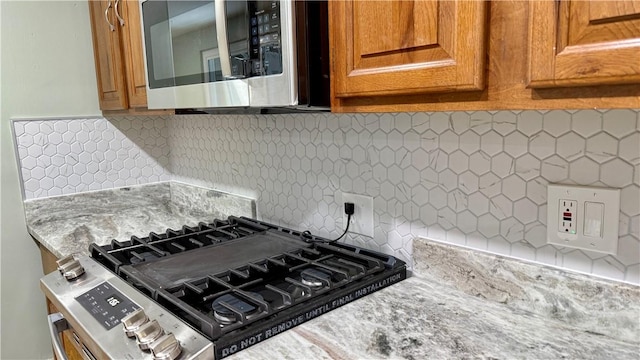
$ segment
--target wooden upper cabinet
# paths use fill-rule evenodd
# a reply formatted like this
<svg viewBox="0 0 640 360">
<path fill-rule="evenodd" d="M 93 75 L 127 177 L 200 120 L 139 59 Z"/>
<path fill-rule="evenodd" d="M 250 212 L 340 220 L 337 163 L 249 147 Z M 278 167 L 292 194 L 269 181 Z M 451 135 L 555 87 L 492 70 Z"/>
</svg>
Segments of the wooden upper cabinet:
<svg viewBox="0 0 640 360">
<path fill-rule="evenodd" d="M 112 0 L 90 0 L 89 4 L 98 90 L 100 109 L 105 110 L 125 110 L 131 108 L 146 107 L 146 83 L 141 31 L 140 13 L 138 1 Z"/>
<path fill-rule="evenodd" d="M 640 82 L 640 0 L 630 1 L 605 1 L 562 0 L 558 1 L 531 1 L 529 18 L 530 42 L 529 87 L 584 86 L 603 84 L 627 84 Z"/>
<path fill-rule="evenodd" d="M 483 89 L 484 83 L 486 16 L 487 1 L 427 1 L 423 0 L 407 1 L 381 1 L 341 0 L 329 2 L 332 54 L 332 85 L 333 99 L 337 98 L 477 90 Z"/>
</svg>

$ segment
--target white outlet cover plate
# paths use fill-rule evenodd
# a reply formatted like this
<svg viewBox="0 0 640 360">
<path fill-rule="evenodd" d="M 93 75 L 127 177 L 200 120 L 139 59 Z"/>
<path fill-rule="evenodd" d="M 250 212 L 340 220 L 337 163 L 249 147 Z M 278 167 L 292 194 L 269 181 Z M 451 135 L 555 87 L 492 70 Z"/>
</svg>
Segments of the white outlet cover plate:
<svg viewBox="0 0 640 360">
<path fill-rule="evenodd" d="M 584 186 L 573 186 L 553 184 L 549 184 L 547 195 L 547 243 L 562 247 L 577 248 L 602 253 L 617 254 L 618 246 L 619 215 L 620 209 L 620 189 L 601 188 Z M 591 237 L 584 234 L 584 216 L 585 202 L 604 203 L 602 238 Z M 577 200 L 577 208 L 575 212 L 576 234 L 572 235 L 559 232 L 559 203 L 561 199 Z"/>
<path fill-rule="evenodd" d="M 373 207 L 373 197 L 343 192 L 339 202 L 341 210 L 343 214 L 343 224 L 347 224 L 347 216 L 344 212 L 344 202 L 350 202 L 354 203 L 354 214 L 351 218 L 351 223 L 349 227 L 349 232 L 359 234 L 373 238 L 374 234 Z"/>
</svg>

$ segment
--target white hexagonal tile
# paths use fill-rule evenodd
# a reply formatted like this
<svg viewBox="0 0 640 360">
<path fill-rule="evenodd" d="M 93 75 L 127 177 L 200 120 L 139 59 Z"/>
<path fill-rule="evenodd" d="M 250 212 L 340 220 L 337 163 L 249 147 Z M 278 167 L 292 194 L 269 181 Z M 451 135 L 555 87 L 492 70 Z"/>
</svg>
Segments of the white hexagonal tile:
<svg viewBox="0 0 640 360">
<path fill-rule="evenodd" d="M 511 175 L 502 180 L 502 190 L 505 196 L 514 201 L 520 199 L 525 196 L 526 192 L 526 183 L 521 178 L 516 175 Z"/>
<path fill-rule="evenodd" d="M 554 110 L 548 112 L 544 114 L 543 125 L 543 130 L 552 135 L 553 136 L 558 137 L 563 134 L 567 132 L 571 129 L 571 114 L 565 111 L 561 110 Z"/>
<path fill-rule="evenodd" d="M 517 119 L 516 114 L 510 111 L 500 111 L 492 115 L 493 119 L 492 126 L 495 131 L 504 136 L 512 132 L 516 129 L 516 123 Z"/>
<path fill-rule="evenodd" d="M 607 185 L 612 187 L 621 188 L 631 184 L 633 180 L 633 167 L 627 163 L 619 159 L 615 159 L 611 161 L 606 163 L 601 166 L 601 173 L 600 180 Z"/>
<path fill-rule="evenodd" d="M 399 113 L 401 114 L 396 114 L 395 119 L 395 125 L 396 129 L 402 133 L 405 133 L 411 129 L 412 123 L 412 119 L 410 115 L 406 113 Z"/>
<path fill-rule="evenodd" d="M 510 217 L 500 222 L 500 235 L 508 241 L 512 243 L 522 241 L 524 238 L 524 225 L 520 223 L 516 218 Z"/>
<path fill-rule="evenodd" d="M 522 178 L 527 181 L 532 179 L 540 175 L 541 169 L 541 161 L 534 157 L 529 154 L 527 154 L 515 160 L 515 173 Z"/>
<path fill-rule="evenodd" d="M 465 233 L 470 233 L 476 230 L 478 226 L 478 220 L 476 216 L 472 213 L 467 210 L 458 214 L 456 223 L 458 228 Z"/>
<path fill-rule="evenodd" d="M 620 141 L 619 146 L 619 156 L 623 159 L 634 165 L 640 165 L 640 133 L 636 132 L 636 133 L 626 137 Z"/>
<path fill-rule="evenodd" d="M 476 152 L 470 156 L 469 161 L 469 169 L 473 172 L 478 175 L 482 175 L 490 171 L 491 162 L 491 158 L 487 155 L 481 152 Z"/>
<path fill-rule="evenodd" d="M 503 178 L 515 172 L 515 166 L 513 158 L 505 153 L 501 153 L 491 159 L 491 171 L 495 174 L 502 178 Z"/>
<path fill-rule="evenodd" d="M 542 162 L 541 170 L 541 174 L 547 181 L 552 182 L 556 182 L 564 180 L 568 178 L 569 174 L 569 165 L 567 161 L 563 159 L 556 155 L 555 155 L 546 159 Z"/>
<path fill-rule="evenodd" d="M 408 132 L 404 134 L 403 139 L 403 145 L 407 150 L 412 152 L 417 150 L 420 146 L 421 140 L 419 135 L 415 132 Z"/>
<path fill-rule="evenodd" d="M 603 276 L 609 278 L 619 280 L 623 280 L 625 275 L 625 266 L 611 256 L 607 256 L 593 261 L 593 273 L 599 276 Z"/>
<path fill-rule="evenodd" d="M 499 234 L 500 224 L 498 220 L 490 214 L 484 214 L 478 218 L 478 222 L 477 227 L 478 231 L 483 235 L 489 238 L 491 238 Z"/>
<path fill-rule="evenodd" d="M 621 211 L 628 216 L 632 217 L 640 214 L 640 187 L 634 185 L 626 187 L 621 191 L 620 198 Z"/>
<path fill-rule="evenodd" d="M 453 229 L 456 225 L 456 213 L 454 212 L 449 208 L 445 208 L 438 211 L 438 223 L 443 229 L 448 230 Z"/>
<path fill-rule="evenodd" d="M 473 112 L 470 116 L 470 129 L 477 133 L 477 134 L 481 135 L 491 130 L 492 126 L 491 127 L 492 121 L 492 114 L 486 111 L 479 111 Z"/>
<path fill-rule="evenodd" d="M 429 226 L 433 225 L 437 223 L 437 210 L 432 206 L 428 204 L 425 205 L 420 207 L 420 217 L 421 221 L 425 224 Z"/>
<path fill-rule="evenodd" d="M 512 212 L 513 202 L 504 196 L 505 195 L 500 194 L 490 199 L 490 205 L 489 209 L 490 213 L 494 216 L 499 220 L 504 220 L 502 219 L 508 218 L 512 216 Z"/>
<path fill-rule="evenodd" d="M 457 134 L 461 134 L 469 130 L 470 124 L 470 119 L 469 115 L 465 112 L 458 111 L 451 114 L 451 126 L 453 131 Z"/>
<path fill-rule="evenodd" d="M 640 241 L 631 236 L 627 235 L 619 238 L 618 245 L 618 251 L 616 257 L 621 263 L 628 266 L 635 264 L 640 263 Z"/>
<path fill-rule="evenodd" d="M 611 159 L 617 156 L 618 141 L 610 135 L 606 133 L 602 132 L 588 139 L 587 138 L 586 151 L 586 155 L 597 162 L 602 163 Z"/>
<path fill-rule="evenodd" d="M 510 256 L 525 260 L 531 261 L 535 260 L 536 253 L 536 249 L 525 241 L 517 241 L 512 243 Z"/>
<path fill-rule="evenodd" d="M 467 194 L 471 194 L 479 190 L 479 180 L 477 176 L 473 172 L 467 171 L 463 173 L 458 177 L 458 187 L 463 193 Z"/>
<path fill-rule="evenodd" d="M 459 150 L 452 153 L 449 157 L 449 168 L 456 173 L 459 174 L 463 172 L 469 168 L 469 159 L 467 155 Z"/>
<path fill-rule="evenodd" d="M 538 209 L 536 204 L 535 204 L 530 200 L 526 198 L 518 200 L 514 204 L 513 211 L 514 217 L 524 224 L 527 224 L 537 220 L 538 213 Z"/>
<path fill-rule="evenodd" d="M 501 191 L 501 179 L 496 176 L 496 175 L 492 173 L 488 173 L 483 175 L 479 179 L 479 188 L 480 192 L 490 198 L 500 193 Z"/>
<path fill-rule="evenodd" d="M 449 169 L 445 169 L 444 171 L 438 174 L 438 182 L 441 188 L 445 189 L 446 191 L 450 191 L 458 187 L 458 178 L 456 174 Z"/>
<path fill-rule="evenodd" d="M 388 134 L 387 139 L 387 143 L 389 147 L 395 151 L 396 151 L 403 146 L 403 140 L 404 142 L 403 136 L 400 132 L 395 129 Z"/>
<path fill-rule="evenodd" d="M 459 148 L 459 138 L 457 134 L 450 130 L 447 130 L 439 136 L 439 143 L 440 149 L 444 151 L 449 154 Z"/>
<path fill-rule="evenodd" d="M 640 216 L 632 216 L 634 217 L 630 217 L 629 224 L 629 234 L 630 234 L 635 237 L 635 238 L 640 239 Z M 623 215 L 625 214 L 620 214 Z"/>
<path fill-rule="evenodd" d="M 441 209 L 447 205 L 447 195 L 445 191 L 440 188 L 437 187 L 430 190 L 429 193 L 430 204 L 436 209 Z"/>
<path fill-rule="evenodd" d="M 438 112 L 430 114 L 430 127 L 435 133 L 440 134 L 444 132 L 449 129 L 449 118 L 450 114 L 443 112 Z"/>
<path fill-rule="evenodd" d="M 495 236 L 489 239 L 488 238 L 487 250 L 499 254 L 510 255 L 511 249 L 511 244 L 505 239 L 500 236 Z"/>
<path fill-rule="evenodd" d="M 599 132 L 602 128 L 602 115 L 600 112 L 593 110 L 580 110 L 572 115 L 572 129 L 579 134 L 586 138 Z"/>
<path fill-rule="evenodd" d="M 421 179 L 421 184 L 425 186 L 426 188 L 431 189 L 438 185 L 438 173 L 434 170 L 430 168 L 421 171 L 420 175 Z"/>
<path fill-rule="evenodd" d="M 544 159 L 550 156 L 555 153 L 555 139 L 545 132 L 541 132 L 529 138 L 529 149 L 530 153 L 539 159 Z"/>
<path fill-rule="evenodd" d="M 487 154 L 493 156 L 497 154 L 502 150 L 503 146 L 503 139 L 496 131 L 491 131 L 481 136 L 481 150 Z"/>
<path fill-rule="evenodd" d="M 569 169 L 570 179 L 580 185 L 588 185 L 593 183 L 599 180 L 599 165 L 592 160 L 586 157 L 583 157 L 570 163 Z"/>
<path fill-rule="evenodd" d="M 547 199 L 547 191 L 548 181 L 541 177 L 536 178 L 527 182 L 527 192 L 526 194 L 528 199 L 539 205 L 546 203 Z"/>
<path fill-rule="evenodd" d="M 427 152 L 432 152 L 438 149 L 439 143 L 439 137 L 436 133 L 431 130 L 428 130 L 421 135 L 421 148 Z"/>
<path fill-rule="evenodd" d="M 404 170 L 403 174 L 403 178 L 405 183 L 410 186 L 414 186 L 418 184 L 420 181 L 420 174 L 417 169 L 416 169 L 412 167 L 409 167 Z"/>
<path fill-rule="evenodd" d="M 568 268 L 575 270 L 584 272 L 591 273 L 592 267 L 592 260 L 587 256 L 580 250 L 574 250 L 567 253 L 563 254 L 562 265 L 563 267 Z"/>
<path fill-rule="evenodd" d="M 569 161 L 576 159 L 584 155 L 585 149 L 585 139 L 572 132 L 564 135 L 557 139 L 557 153 L 563 158 Z"/>
<path fill-rule="evenodd" d="M 393 151 L 389 148 L 384 147 L 380 153 L 380 162 L 385 166 L 390 167 L 395 161 L 395 155 Z"/>
<path fill-rule="evenodd" d="M 606 132 L 618 138 L 621 138 L 637 130 L 636 125 L 637 112 L 627 109 L 615 109 L 606 111 L 603 115 L 603 127 Z"/>
<path fill-rule="evenodd" d="M 517 132 L 513 132 L 507 136 L 504 140 L 504 151 L 508 154 L 514 157 L 519 157 L 527 151 L 527 137 L 522 134 L 523 133 Z"/>
<path fill-rule="evenodd" d="M 429 162 L 429 155 L 425 150 L 421 149 L 418 149 L 412 153 L 411 156 L 411 162 L 414 167 L 419 170 L 423 170 L 424 169 L 428 166 Z"/>
<path fill-rule="evenodd" d="M 519 114 L 518 113 L 517 129 L 526 136 L 530 136 L 542 130 L 542 122 L 543 118 L 542 114 L 536 111 L 532 110 L 527 110 L 529 111 L 524 111 Z"/>
<path fill-rule="evenodd" d="M 411 191 L 411 197 L 412 201 L 416 203 L 419 206 L 423 206 L 428 203 L 429 197 L 429 191 L 425 187 L 421 185 L 416 185 L 418 186 L 413 187 Z"/>
<path fill-rule="evenodd" d="M 489 211 L 489 199 L 483 194 L 479 192 L 475 192 L 469 196 L 468 201 L 469 210 L 477 216 L 483 215 Z"/>
<path fill-rule="evenodd" d="M 424 112 L 420 112 L 412 115 L 412 129 L 418 133 L 422 133 L 428 130 L 429 128 L 430 119 L 429 118 L 429 114 Z"/>
<path fill-rule="evenodd" d="M 469 130 L 460 135 L 459 140 L 459 144 L 460 150 L 469 155 L 470 155 L 476 152 L 480 149 L 480 136 L 474 132 Z"/>
</svg>

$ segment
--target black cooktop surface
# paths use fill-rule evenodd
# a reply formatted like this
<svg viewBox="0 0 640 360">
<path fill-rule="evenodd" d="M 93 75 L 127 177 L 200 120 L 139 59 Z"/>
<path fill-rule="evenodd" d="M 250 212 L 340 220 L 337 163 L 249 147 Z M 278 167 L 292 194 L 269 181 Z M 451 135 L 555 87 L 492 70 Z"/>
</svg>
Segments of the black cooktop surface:
<svg viewBox="0 0 640 360">
<path fill-rule="evenodd" d="M 151 234 L 145 238 L 132 237 L 130 241 L 121 242 L 114 240 L 106 246 L 91 245 L 90 249 L 92 257 L 218 344 L 220 348 L 263 334 L 267 336 L 274 327 L 296 318 L 297 324 L 406 278 L 405 263 L 392 256 L 349 245 L 334 242 L 308 234 L 247 218 L 230 217 L 226 220 L 202 223 L 195 227 L 184 227 L 180 230 L 168 230 L 163 234 Z"/>
</svg>

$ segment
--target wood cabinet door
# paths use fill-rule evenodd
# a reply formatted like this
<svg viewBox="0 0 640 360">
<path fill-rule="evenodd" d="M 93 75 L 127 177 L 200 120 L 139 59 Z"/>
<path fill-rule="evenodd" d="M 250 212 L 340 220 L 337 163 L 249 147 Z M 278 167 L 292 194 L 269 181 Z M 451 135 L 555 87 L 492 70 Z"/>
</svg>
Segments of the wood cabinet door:
<svg viewBox="0 0 640 360">
<path fill-rule="evenodd" d="M 103 110 L 120 110 L 128 108 L 124 68 L 117 21 L 113 8 L 115 0 L 89 0 L 89 6 L 93 43 L 100 108 Z M 109 23 L 113 25 L 113 31 L 110 27 Z"/>
<path fill-rule="evenodd" d="M 341 0 L 329 2 L 330 33 L 332 48 L 332 91 L 335 98 L 458 91 L 465 90 L 481 90 L 484 86 L 485 38 L 487 1 L 451 1 L 433 0 L 381 1 Z"/>
<path fill-rule="evenodd" d="M 121 0 L 119 4 L 118 9 L 123 19 L 123 23 L 119 25 L 119 31 L 121 32 L 126 74 L 129 107 L 147 107 L 146 86 L 146 81 L 142 37 L 142 28 L 139 3 L 138 1 L 127 1 Z"/>
<path fill-rule="evenodd" d="M 529 87 L 584 86 L 600 84 L 624 84 L 640 82 L 640 0 L 622 1 L 596 1 L 574 0 L 546 1 L 531 1 L 529 24 L 530 34 Z"/>
</svg>

